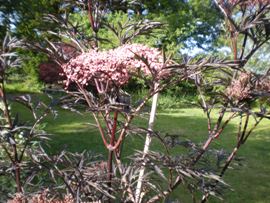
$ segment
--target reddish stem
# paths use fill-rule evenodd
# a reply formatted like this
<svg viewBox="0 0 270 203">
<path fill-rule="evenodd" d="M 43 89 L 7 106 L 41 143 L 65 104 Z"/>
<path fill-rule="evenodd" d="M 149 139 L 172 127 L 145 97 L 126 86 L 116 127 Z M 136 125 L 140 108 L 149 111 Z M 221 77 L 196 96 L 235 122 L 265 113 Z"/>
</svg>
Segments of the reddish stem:
<svg viewBox="0 0 270 203">
<path fill-rule="evenodd" d="M 104 145 L 108 148 L 108 144 L 106 140 L 105 135 L 103 131 L 103 129 L 98 119 L 97 115 L 93 112 L 92 113 L 92 114 L 98 127 L 99 131 L 103 141 Z M 87 95 L 87 94 L 84 88 L 78 83 L 77 84 L 79 88 L 83 94 L 89 107 L 93 106 L 92 105 L 92 102 L 91 101 Z"/>
<path fill-rule="evenodd" d="M 95 20 L 93 16 L 93 8 L 92 4 L 93 6 L 92 0 L 88 0 L 88 15 L 91 27 L 94 33 L 94 45 L 97 49 L 98 45 L 97 37 L 98 29 L 97 23 L 95 23 Z"/>
<path fill-rule="evenodd" d="M 92 0 L 88 0 L 88 15 L 90 23 L 91 26 L 94 32 L 97 32 L 94 19 L 93 16 L 93 15 Z"/>
<path fill-rule="evenodd" d="M 20 170 L 21 172 L 20 167 L 20 166 L 18 158 L 17 149 L 16 144 L 14 144 L 12 145 L 14 153 L 14 157 L 15 161 L 14 160 L 13 166 L 15 169 L 14 168 L 15 172 L 15 179 L 17 187 L 17 192 L 20 193 L 22 192 L 21 180 L 20 173 L 21 175 Z"/>
<path fill-rule="evenodd" d="M 113 172 L 112 169 L 113 153 L 114 151 L 113 150 L 109 150 L 108 163 L 107 162 L 108 174 L 108 184 L 109 188 L 111 186 L 112 172 Z M 116 110 L 114 113 L 114 118 L 113 125 L 111 133 L 110 145 L 113 146 L 115 142 L 115 137 L 117 125 L 118 112 Z"/>
<path fill-rule="evenodd" d="M 16 143 L 14 144 L 12 144 L 12 146 L 14 158 L 12 159 L 10 155 L 7 150 L 7 154 L 8 154 L 13 165 L 15 178 L 17 190 L 18 193 L 21 193 L 22 191 L 20 169 L 20 162 L 19 162 L 17 150 Z M 4 106 L 4 115 L 8 124 L 10 130 L 11 129 L 13 128 L 12 118 L 11 120 L 10 112 L 8 108 L 8 104 L 5 91 L 4 83 L 2 83 L 1 86 L 0 91 L 0 95 L 2 98 L 2 99 Z"/>
</svg>

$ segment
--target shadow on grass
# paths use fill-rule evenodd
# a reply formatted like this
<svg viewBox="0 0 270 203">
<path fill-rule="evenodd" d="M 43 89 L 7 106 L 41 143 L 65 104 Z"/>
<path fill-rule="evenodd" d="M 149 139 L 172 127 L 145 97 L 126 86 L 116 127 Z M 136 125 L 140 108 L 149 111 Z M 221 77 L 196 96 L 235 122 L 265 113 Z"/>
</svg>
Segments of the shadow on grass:
<svg viewBox="0 0 270 203">
<path fill-rule="evenodd" d="M 269 191 L 270 185 L 270 173 L 269 175 L 270 167 L 270 135 L 269 126 L 268 129 L 264 123 L 263 125 L 258 127 L 249 138 L 246 143 L 242 146 L 238 152 L 238 156 L 240 156 L 244 158 L 243 166 L 232 169 L 229 169 L 223 179 L 232 187 L 233 191 L 228 191 L 224 193 L 225 202 L 232 203 L 242 202 L 249 203 L 268 203 L 270 199 L 270 195 Z M 213 203 L 220 202 L 212 197 L 209 202 Z"/>
<path fill-rule="evenodd" d="M 90 115 L 80 115 L 66 111 L 61 110 L 58 117 L 54 120 L 50 119 L 46 119 L 47 125 L 46 130 L 52 134 L 50 143 L 49 153 L 55 153 L 65 149 L 74 152 L 80 152 L 85 150 L 89 150 L 95 153 L 107 154 L 107 150 L 105 150 L 102 140 L 97 130 L 89 125 L 88 123 L 93 121 Z M 196 109 L 194 110 L 184 109 L 182 110 L 174 111 L 174 113 L 168 112 L 170 113 L 164 112 L 157 115 L 155 126 L 155 130 L 163 136 L 170 134 L 178 136 L 182 139 L 189 139 L 197 143 L 203 143 L 207 138 L 207 122 L 200 110 Z M 125 157 L 133 154 L 135 150 L 143 150 L 144 138 L 145 135 L 141 136 L 132 134 L 134 135 L 128 135 L 125 139 L 123 150 L 123 156 Z M 146 128 L 148 123 L 147 119 L 136 118 L 132 124 L 135 125 Z M 163 146 L 157 139 L 153 139 L 151 146 L 151 150 L 159 150 L 163 151 Z M 225 134 L 234 130 L 236 126 L 229 124 L 225 133 Z M 231 144 L 226 135 L 224 139 L 227 143 Z M 222 143 L 223 140 L 219 140 L 215 143 Z M 182 151 L 176 149 L 175 153 Z M 225 143 L 224 147 L 229 147 Z"/>
<path fill-rule="evenodd" d="M 229 170 L 225 177 L 225 181 L 233 187 L 234 191 L 225 193 L 225 202 L 265 203 L 269 202 L 270 196 L 269 190 L 270 186 L 270 177 L 269 173 L 270 169 L 270 140 L 268 124 L 263 123 L 250 137 L 246 144 L 239 150 L 239 155 L 245 157 L 245 166 L 241 167 L 236 170 Z M 97 130 L 86 123 L 93 122 L 91 116 L 87 115 L 82 116 L 68 111 L 59 110 L 59 116 L 55 119 L 49 117 L 45 120 L 46 124 L 46 130 L 51 134 L 49 144 L 51 146 L 46 149 L 51 153 L 55 153 L 65 149 L 72 152 L 91 151 L 98 154 L 103 154 L 106 160 L 107 154 Z M 155 130 L 164 135 L 167 133 L 172 134 L 179 135 L 185 139 L 189 139 L 197 143 L 202 143 L 207 137 L 207 122 L 201 110 L 197 109 L 184 109 L 165 111 L 158 114 L 155 125 Z M 236 134 L 237 129 L 236 125 L 233 121 L 227 127 L 222 136 L 213 143 L 212 147 L 217 148 L 224 148 L 228 150 L 232 150 L 236 141 Z M 136 150 L 143 150 L 144 139 L 136 135 L 129 135 L 125 140 L 123 157 L 131 155 Z M 156 151 L 162 150 L 162 145 L 154 138 L 151 148 Z M 142 127 L 147 127 L 147 119 L 136 119 L 133 123 Z M 21 114 L 23 119 L 28 119 L 28 113 L 19 106 L 15 106 Z M 212 197 L 209 202 L 221 202 Z M 175 153 L 182 153 L 177 148 Z M 190 202 L 188 200 L 182 202 Z"/>
</svg>

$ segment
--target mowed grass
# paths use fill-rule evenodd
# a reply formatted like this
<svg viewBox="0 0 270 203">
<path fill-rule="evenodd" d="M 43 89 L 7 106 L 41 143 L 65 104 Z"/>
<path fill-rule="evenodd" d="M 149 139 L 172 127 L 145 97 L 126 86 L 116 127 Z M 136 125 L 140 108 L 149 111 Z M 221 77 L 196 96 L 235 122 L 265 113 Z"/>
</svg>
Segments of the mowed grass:
<svg viewBox="0 0 270 203">
<path fill-rule="evenodd" d="M 233 203 L 270 203 L 270 121 L 266 120 L 261 123 L 250 137 L 246 144 L 241 147 L 238 155 L 244 158 L 243 166 L 228 170 L 224 178 L 226 182 L 230 185 L 233 191 L 226 190 L 224 196 L 224 202 Z M 85 150 L 89 150 L 95 153 L 103 155 L 106 160 L 107 154 L 101 139 L 96 129 L 88 123 L 94 122 L 89 112 L 81 115 L 65 110 L 58 109 L 58 115 L 55 119 L 50 115 L 45 121 L 46 125 L 45 129 L 50 135 L 50 146 L 46 149 L 51 153 L 56 153 L 63 149 L 74 152 L 81 152 Z M 201 110 L 196 108 L 166 109 L 159 108 L 159 112 L 156 118 L 155 126 L 155 130 L 164 133 L 179 135 L 185 139 L 189 139 L 201 144 L 207 138 L 207 125 L 205 116 Z M 222 136 L 213 143 L 212 147 L 217 148 L 223 148 L 229 151 L 233 149 L 236 139 L 235 135 L 237 130 L 236 119 L 228 125 Z M 133 135 L 127 137 L 125 140 L 123 155 L 126 157 L 130 155 L 136 150 L 142 150 L 144 139 L 138 136 Z M 187 197 L 186 192 L 179 188 L 176 192 L 178 197 L 188 203 L 193 201 Z M 147 127 L 147 117 L 144 119 L 136 119 L 134 123 L 143 127 Z M 151 147 L 154 150 L 160 150 L 161 146 L 157 140 L 153 140 Z M 18 111 L 24 114 L 24 118 L 30 118 L 25 111 L 21 107 L 17 106 Z M 221 202 L 215 198 L 211 198 L 209 202 Z M 174 149 L 174 154 L 181 153 L 181 150 Z"/>
</svg>

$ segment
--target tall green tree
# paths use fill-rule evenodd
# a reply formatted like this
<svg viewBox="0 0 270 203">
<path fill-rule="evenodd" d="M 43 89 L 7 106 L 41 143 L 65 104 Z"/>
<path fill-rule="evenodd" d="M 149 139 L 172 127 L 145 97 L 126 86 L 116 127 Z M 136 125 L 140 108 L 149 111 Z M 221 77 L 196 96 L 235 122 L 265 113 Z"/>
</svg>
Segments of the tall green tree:
<svg viewBox="0 0 270 203">
<path fill-rule="evenodd" d="M 220 26 L 222 18 L 215 5 L 211 0 L 202 1 L 200 0 L 169 0 L 171 1 L 163 0 L 148 0 L 150 1 L 141 0 L 139 6 L 140 4 L 140 9 L 135 12 L 139 13 L 142 17 L 151 19 L 152 20 L 158 20 L 166 24 L 167 26 L 158 37 L 161 42 L 174 47 L 177 46 L 177 48 L 190 47 L 197 47 L 205 50 L 209 50 L 213 48 L 211 45 L 216 41 L 220 33 Z"/>
<path fill-rule="evenodd" d="M 28 38 L 32 40 L 37 39 L 39 35 L 39 30 L 52 29 L 54 26 L 49 24 L 43 20 L 44 14 L 50 14 L 48 13 L 59 14 L 60 12 L 60 0 L 26 0 L 22 1 L 18 0 L 8 0 L 1 2 L 0 7 L 2 26 L 10 30 L 20 37 Z"/>
</svg>

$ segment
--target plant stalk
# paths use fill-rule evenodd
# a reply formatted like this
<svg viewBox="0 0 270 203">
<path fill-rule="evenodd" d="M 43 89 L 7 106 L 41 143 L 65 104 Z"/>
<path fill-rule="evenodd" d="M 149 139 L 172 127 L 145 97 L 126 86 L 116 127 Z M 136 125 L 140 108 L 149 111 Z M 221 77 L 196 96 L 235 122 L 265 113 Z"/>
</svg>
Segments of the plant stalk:
<svg viewBox="0 0 270 203">
<path fill-rule="evenodd" d="M 20 163 L 19 158 L 18 160 L 18 156 L 16 144 L 15 142 L 13 145 L 12 143 L 13 154 L 14 156 L 12 160 L 11 158 L 11 161 L 13 164 L 15 178 L 17 191 L 19 193 L 23 192 L 22 191 L 21 180 Z M 4 115 L 9 127 L 9 129 L 12 129 L 13 127 L 12 118 L 11 120 L 10 112 L 8 108 L 8 104 L 5 91 L 4 83 L 2 81 L 0 91 L 0 95 L 2 98 L 3 103 L 4 107 Z"/>
<path fill-rule="evenodd" d="M 148 153 L 152 138 L 151 135 L 151 131 L 152 133 L 153 129 L 155 118 L 157 106 L 158 100 L 158 93 L 155 93 L 153 97 L 151 110 L 148 125 L 148 133 L 147 133 L 145 142 L 144 147 L 142 161 L 143 159 L 143 164 L 140 170 L 139 174 L 138 181 L 135 194 L 135 202 L 137 203 L 141 203 L 143 194 L 142 195 L 142 190 L 143 178 L 145 170 L 145 164 L 144 160 L 146 156 Z M 158 84 L 156 83 L 155 82 L 154 89 L 154 90 L 157 88 Z"/>
<path fill-rule="evenodd" d="M 107 165 L 108 175 L 108 186 L 111 187 L 111 183 L 113 170 L 112 168 L 113 156 L 114 151 L 113 150 L 109 150 L 108 161 Z M 118 112 L 116 110 L 114 113 L 114 118 L 113 125 L 111 133 L 110 145 L 113 146 L 115 142 L 115 136 L 117 125 Z"/>
</svg>

